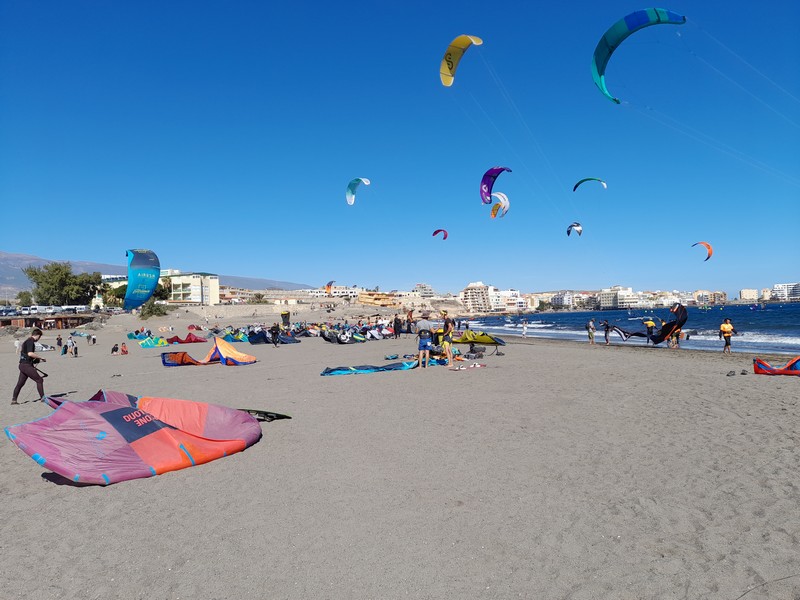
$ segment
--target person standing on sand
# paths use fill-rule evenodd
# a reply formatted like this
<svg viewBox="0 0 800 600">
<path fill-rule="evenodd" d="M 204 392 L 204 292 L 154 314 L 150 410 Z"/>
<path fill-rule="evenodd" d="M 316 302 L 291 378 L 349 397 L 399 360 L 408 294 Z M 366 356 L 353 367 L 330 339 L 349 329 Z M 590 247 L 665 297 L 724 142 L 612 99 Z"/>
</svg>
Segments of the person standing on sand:
<svg viewBox="0 0 800 600">
<path fill-rule="evenodd" d="M 454 362 L 452 347 L 452 341 L 455 328 L 455 324 L 454 320 L 448 317 L 446 311 L 442 311 L 442 315 L 445 317 L 443 327 L 442 345 L 445 352 L 447 362 L 446 365 L 452 367 Z"/>
<path fill-rule="evenodd" d="M 734 328 L 731 322 L 730 318 L 725 318 L 723 324 L 720 325 L 719 336 L 720 339 L 724 339 L 723 353 L 731 354 L 731 336 L 738 333 Z"/>
<path fill-rule="evenodd" d="M 596 329 L 593 317 L 586 323 L 586 329 L 588 334 L 589 344 L 594 345 L 595 343 L 594 338 Z"/>
<path fill-rule="evenodd" d="M 394 339 L 400 339 L 400 335 L 402 327 L 402 322 L 398 314 L 395 314 L 393 322 Z"/>
<path fill-rule="evenodd" d="M 43 378 L 35 366 L 39 361 L 46 362 L 45 358 L 41 357 L 35 352 L 36 344 L 42 336 L 42 330 L 38 328 L 34 328 L 31 333 L 31 336 L 22 343 L 20 350 L 19 363 L 18 368 L 20 372 L 16 386 L 13 391 L 11 405 L 19 405 L 18 397 L 21 390 L 29 378 L 36 383 L 39 396 L 38 400 L 43 400 L 44 394 Z"/>
<path fill-rule="evenodd" d="M 605 345 L 610 345 L 610 332 L 612 328 L 612 327 L 607 320 L 605 320 L 599 324 L 604 328 L 604 333 Z"/>
<path fill-rule="evenodd" d="M 522 337 L 525 338 L 527 337 L 527 332 L 528 324 L 527 319 L 523 319 L 522 322 Z"/>
<path fill-rule="evenodd" d="M 432 345 L 432 339 L 433 325 L 428 319 L 430 313 L 422 313 L 422 319 L 416 323 L 417 335 L 419 339 L 418 349 L 419 353 L 418 362 L 420 368 L 427 368 L 430 361 L 430 352 Z"/>
</svg>

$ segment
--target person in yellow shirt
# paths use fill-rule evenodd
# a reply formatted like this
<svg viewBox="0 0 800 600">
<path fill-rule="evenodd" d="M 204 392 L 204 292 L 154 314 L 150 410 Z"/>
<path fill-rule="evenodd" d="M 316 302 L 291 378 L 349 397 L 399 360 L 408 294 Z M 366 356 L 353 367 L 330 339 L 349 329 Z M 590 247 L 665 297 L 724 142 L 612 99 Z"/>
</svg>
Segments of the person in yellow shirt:
<svg viewBox="0 0 800 600">
<path fill-rule="evenodd" d="M 719 338 L 724 340 L 724 344 L 723 353 L 731 354 L 731 346 L 730 344 L 732 335 L 738 333 L 730 322 L 730 318 L 725 318 L 723 324 L 720 325 Z"/>
</svg>

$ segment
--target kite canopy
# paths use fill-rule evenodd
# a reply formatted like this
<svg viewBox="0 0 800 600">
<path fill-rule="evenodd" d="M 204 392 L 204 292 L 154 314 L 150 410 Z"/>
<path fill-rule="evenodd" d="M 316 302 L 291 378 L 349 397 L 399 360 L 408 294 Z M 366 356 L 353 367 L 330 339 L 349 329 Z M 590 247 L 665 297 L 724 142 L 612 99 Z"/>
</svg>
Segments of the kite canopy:
<svg viewBox="0 0 800 600">
<path fill-rule="evenodd" d="M 500 338 L 484 332 L 477 332 L 471 329 L 464 331 L 460 337 L 453 339 L 453 343 L 460 344 L 475 343 L 480 344 L 504 346 L 505 342 Z"/>
<path fill-rule="evenodd" d="M 492 189 L 496 179 L 502 172 L 506 171 L 511 172 L 510 168 L 500 166 L 496 166 L 489 169 L 485 172 L 481 180 L 480 195 L 483 204 L 492 204 Z"/>
<path fill-rule="evenodd" d="M 617 22 L 608 29 L 598 43 L 593 56 L 591 67 L 592 76 L 595 83 L 602 93 L 613 102 L 620 104 L 620 100 L 610 94 L 606 87 L 605 76 L 606 67 L 611 56 L 621 43 L 631 35 L 639 30 L 652 25 L 663 24 L 671 24 L 680 25 L 686 23 L 686 17 L 666 9 L 656 8 L 651 8 L 633 12 Z"/>
<path fill-rule="evenodd" d="M 568 226 L 567 231 L 567 235 L 570 236 L 571 232 L 574 230 L 579 236 L 582 235 L 582 225 L 578 222 L 574 222 Z"/>
<path fill-rule="evenodd" d="M 584 183 L 590 181 L 597 181 L 602 185 L 604 189 L 607 189 L 607 183 L 601 179 L 597 178 L 589 177 L 591 178 L 586 178 L 582 179 L 575 184 L 573 188 L 573 193 Z"/>
<path fill-rule="evenodd" d="M 194 359 L 185 352 L 165 352 L 161 354 L 162 364 L 168 367 L 195 365 L 199 366 L 219 363 L 228 366 L 235 366 L 252 364 L 258 361 L 256 357 L 237 351 L 230 343 L 220 338 L 213 338 L 213 346 L 205 357 L 200 360 Z"/>
<path fill-rule="evenodd" d="M 449 45 L 445 53 L 440 66 L 440 78 L 443 85 L 449 88 L 453 84 L 457 68 L 460 61 L 467 49 L 472 45 L 482 45 L 482 39 L 475 36 L 465 35 L 459 35 Z"/>
<path fill-rule="evenodd" d="M 330 280 L 325 286 L 326 293 L 329 297 L 330 296 L 332 291 L 332 288 L 335 282 L 335 280 Z"/>
<path fill-rule="evenodd" d="M 688 319 L 688 311 L 682 304 L 677 303 L 669 310 L 675 315 L 675 319 L 663 325 L 659 331 L 651 335 L 650 339 L 653 344 L 656 345 L 666 340 L 677 330 L 682 329 Z"/>
<path fill-rule="evenodd" d="M 753 359 L 755 374 L 772 375 L 779 375 L 800 376 L 800 355 L 790 360 L 785 366 L 779 367 L 775 367 L 771 365 L 766 361 L 757 357 Z"/>
<path fill-rule="evenodd" d="M 700 245 L 706 248 L 707 252 L 707 256 L 704 261 L 704 262 L 710 259 L 713 254 L 713 249 L 711 245 L 707 242 L 702 241 L 694 244 L 691 246 L 694 247 Z"/>
<path fill-rule="evenodd" d="M 442 240 L 446 240 L 448 238 L 448 234 L 447 230 L 442 229 L 438 229 L 433 232 L 432 236 L 436 236 L 437 234 L 442 233 Z"/>
<path fill-rule="evenodd" d="M 160 275 L 160 263 L 156 254 L 150 250 L 134 250 L 126 250 L 126 255 L 128 259 L 128 280 L 124 303 L 124 310 L 132 310 L 144 304 L 152 295 L 158 283 Z"/>
<path fill-rule="evenodd" d="M 362 182 L 365 186 L 370 186 L 370 180 L 365 178 L 355 178 L 349 182 L 346 191 L 346 201 L 348 205 L 353 205 L 355 201 L 355 194 L 356 190 Z"/>
<path fill-rule="evenodd" d="M 258 420 L 245 412 L 209 403 L 158 397 L 138 397 L 120 392 L 99 390 L 88 402 L 63 401 L 59 398 L 46 397 L 45 401 L 56 410 L 48 416 L 32 422 L 8 427 L 5 431 L 10 440 L 40 465 L 75 482 L 104 485 L 139 478 L 148 477 L 205 463 L 241 451 L 257 442 L 262 434 Z"/>
<path fill-rule="evenodd" d="M 492 193 L 492 197 L 496 197 L 498 201 L 492 207 L 491 212 L 491 216 L 494 220 L 499 212 L 501 219 L 505 216 L 509 210 L 510 204 L 508 197 L 504 194 L 500 192 Z"/>
</svg>

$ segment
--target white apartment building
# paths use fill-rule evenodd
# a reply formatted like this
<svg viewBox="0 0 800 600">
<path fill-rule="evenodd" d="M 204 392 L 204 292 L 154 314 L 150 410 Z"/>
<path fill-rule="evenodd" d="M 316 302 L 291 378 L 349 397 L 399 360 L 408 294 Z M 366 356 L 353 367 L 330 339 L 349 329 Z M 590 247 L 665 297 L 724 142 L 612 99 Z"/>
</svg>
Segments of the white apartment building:
<svg viewBox="0 0 800 600">
<path fill-rule="evenodd" d="M 436 296 L 436 294 L 432 287 L 428 284 L 424 283 L 417 283 L 414 288 L 413 292 L 417 293 L 420 298 L 425 299 L 432 298 Z"/>
<path fill-rule="evenodd" d="M 495 292 L 490 294 L 497 297 L 497 301 L 492 301 L 493 306 L 498 305 L 500 311 L 507 312 L 523 311 L 523 310 L 527 309 L 527 300 L 522 296 L 518 290 L 510 289 Z"/>
<path fill-rule="evenodd" d="M 183 304 L 194 304 L 206 306 L 216 305 L 220 303 L 220 292 L 219 277 L 214 274 L 200 272 L 196 273 L 185 273 L 168 269 L 171 294 L 168 302 Z M 164 271 L 162 271 L 162 281 L 164 281 Z"/>
<path fill-rule="evenodd" d="M 572 292 L 568 291 L 561 291 L 552 295 L 552 297 L 550 301 L 553 306 L 566 307 L 572 308 L 574 302 L 574 298 Z"/>
<path fill-rule="evenodd" d="M 319 298 L 334 297 L 338 298 L 342 297 L 349 298 L 357 298 L 360 293 L 366 291 L 364 287 L 332 286 L 330 294 L 326 291 L 325 287 L 313 289 L 307 291 L 308 295 L 313 298 Z"/>
<path fill-rule="evenodd" d="M 635 297 L 631 287 L 624 288 L 621 286 L 613 286 L 610 288 L 601 289 L 598 297 L 600 310 L 607 310 L 621 308 L 628 308 L 628 304 L 632 301 L 631 296 Z M 622 298 L 622 303 L 626 306 L 620 306 L 620 293 Z"/>
<path fill-rule="evenodd" d="M 760 292 L 760 299 L 766 301 L 770 300 L 771 298 L 771 289 L 769 288 L 762 288 Z"/>
<path fill-rule="evenodd" d="M 459 294 L 459 300 L 469 312 L 487 312 L 491 311 L 492 307 L 490 296 L 490 289 L 496 289 L 492 286 L 488 286 L 479 281 L 468 284 Z"/>
<path fill-rule="evenodd" d="M 782 284 L 775 284 L 772 289 L 771 294 L 771 299 L 781 301 L 796 301 L 800 300 L 800 283 L 784 283 Z"/>
<path fill-rule="evenodd" d="M 759 297 L 759 291 L 756 289 L 746 288 L 739 291 L 739 299 L 743 301 L 757 301 Z"/>
</svg>

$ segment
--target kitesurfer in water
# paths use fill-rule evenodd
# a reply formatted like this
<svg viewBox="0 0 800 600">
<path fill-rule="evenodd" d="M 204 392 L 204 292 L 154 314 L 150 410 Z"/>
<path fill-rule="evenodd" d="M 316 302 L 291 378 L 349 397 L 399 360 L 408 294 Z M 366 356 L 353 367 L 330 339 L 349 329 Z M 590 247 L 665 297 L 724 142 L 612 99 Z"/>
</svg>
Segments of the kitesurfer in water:
<svg viewBox="0 0 800 600">
<path fill-rule="evenodd" d="M 720 339 L 724 339 L 723 353 L 731 354 L 731 346 L 730 344 L 732 335 L 737 333 L 731 322 L 730 318 L 725 318 L 723 324 L 720 325 L 719 336 Z"/>
<path fill-rule="evenodd" d="M 20 350 L 19 363 L 18 368 L 20 373 L 17 384 L 13 391 L 11 405 L 18 405 L 18 395 L 28 379 L 32 379 L 36 384 L 39 396 L 38 400 L 42 400 L 44 397 L 43 377 L 35 366 L 39 361 L 46 362 L 46 359 L 40 356 L 35 352 L 36 348 L 36 344 L 40 339 L 42 335 L 42 330 L 38 328 L 34 328 L 31 333 L 31 336 L 22 343 Z"/>
</svg>

